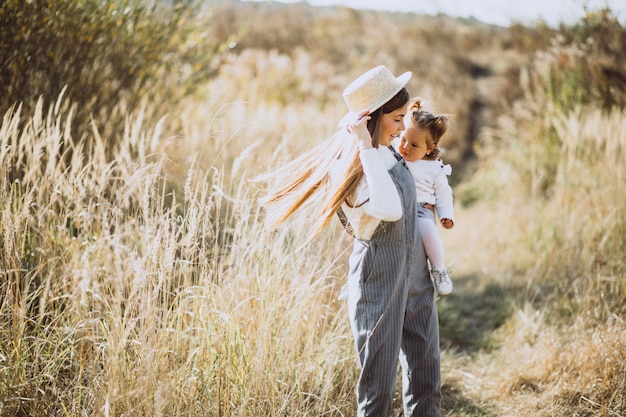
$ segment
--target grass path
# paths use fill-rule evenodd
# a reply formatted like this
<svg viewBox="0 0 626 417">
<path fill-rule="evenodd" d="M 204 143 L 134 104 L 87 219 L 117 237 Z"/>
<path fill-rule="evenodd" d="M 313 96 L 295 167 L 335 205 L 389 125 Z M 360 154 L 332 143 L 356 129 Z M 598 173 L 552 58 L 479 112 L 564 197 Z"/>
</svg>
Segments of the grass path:
<svg viewBox="0 0 626 417">
<path fill-rule="evenodd" d="M 498 345 L 498 331 L 517 311 L 517 307 L 523 298 L 518 286 L 511 285 L 512 279 L 497 272 L 503 260 L 489 259 L 494 253 L 509 257 L 511 248 L 498 248 L 502 243 L 497 237 L 501 231 L 494 229 L 493 213 L 481 207 L 456 211 L 456 226 L 450 230 L 440 229 L 446 251 L 446 260 L 451 269 L 455 287 L 452 294 L 438 299 L 442 353 L 443 394 L 442 415 L 459 417 L 470 416 L 520 416 L 520 410 L 513 410 L 500 401 L 502 382 L 508 370 L 500 367 L 508 361 L 502 361 L 503 352 Z"/>
</svg>

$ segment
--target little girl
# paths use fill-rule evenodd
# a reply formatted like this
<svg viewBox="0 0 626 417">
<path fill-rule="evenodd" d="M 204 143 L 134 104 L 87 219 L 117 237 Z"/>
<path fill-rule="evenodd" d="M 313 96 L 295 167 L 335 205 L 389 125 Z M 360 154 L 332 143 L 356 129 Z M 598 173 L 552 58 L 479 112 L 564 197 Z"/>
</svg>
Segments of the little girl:
<svg viewBox="0 0 626 417">
<path fill-rule="evenodd" d="M 393 145 L 403 157 L 415 181 L 417 196 L 419 230 L 422 237 L 425 250 L 431 265 L 431 274 L 435 287 L 439 294 L 446 295 L 452 291 L 453 285 L 445 266 L 443 246 L 435 222 L 435 210 L 444 228 L 449 229 L 454 226 L 453 203 L 452 190 L 446 177 L 451 174 L 451 165 L 445 165 L 439 157 L 441 151 L 438 147 L 439 141 L 446 131 L 449 120 L 449 115 L 436 115 L 424 110 L 420 99 L 412 99 L 405 120 L 406 129 L 399 138 L 394 140 Z"/>
</svg>

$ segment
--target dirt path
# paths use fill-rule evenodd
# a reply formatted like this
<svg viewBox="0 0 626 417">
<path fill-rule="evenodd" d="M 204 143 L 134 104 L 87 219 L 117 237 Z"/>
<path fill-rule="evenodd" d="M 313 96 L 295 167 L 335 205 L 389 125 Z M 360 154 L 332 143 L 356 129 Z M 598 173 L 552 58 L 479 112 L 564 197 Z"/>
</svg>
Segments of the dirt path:
<svg viewBox="0 0 626 417">
<path fill-rule="evenodd" d="M 452 276 L 455 286 L 453 293 L 438 300 L 442 354 L 443 394 L 442 415 L 459 417 L 464 416 L 511 416 L 520 414 L 505 409 L 499 401 L 494 401 L 500 394 L 501 379 L 495 362 L 501 363 L 502 352 L 498 350 L 496 333 L 516 312 L 516 306 L 520 296 L 509 284 L 510 279 L 497 275 L 498 263 L 493 257 L 511 250 L 500 246 L 497 238 L 498 234 L 493 228 L 487 231 L 490 213 L 485 209 L 476 207 L 469 210 L 456 210 L 456 226 L 450 230 L 440 229 L 446 251 L 446 260 L 452 271 Z"/>
</svg>

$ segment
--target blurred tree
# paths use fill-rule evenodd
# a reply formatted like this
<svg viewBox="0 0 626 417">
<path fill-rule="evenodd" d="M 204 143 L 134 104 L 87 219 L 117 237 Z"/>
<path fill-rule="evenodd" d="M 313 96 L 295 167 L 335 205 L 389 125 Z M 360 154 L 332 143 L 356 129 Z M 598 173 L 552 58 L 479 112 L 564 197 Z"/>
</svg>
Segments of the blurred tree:
<svg viewBox="0 0 626 417">
<path fill-rule="evenodd" d="M 588 12 L 585 17 L 572 27 L 562 27 L 552 51 L 548 90 L 554 102 L 563 109 L 569 110 L 580 104 L 595 104 L 607 110 L 614 106 L 623 108 L 626 104 L 626 29 L 620 23 L 609 7 L 592 12 Z"/>
<path fill-rule="evenodd" d="M 164 2 L 137 0 L 6 0 L 0 3 L 0 83 L 5 91 L 0 96 L 0 112 L 4 112 L 20 102 L 27 115 L 41 96 L 48 103 L 54 103 L 65 87 L 67 100 L 76 105 L 74 126 L 81 129 L 88 128 L 92 115 L 99 122 L 103 122 L 110 131 L 124 124 L 125 112 L 114 115 L 111 110 L 122 103 L 125 110 L 133 110 L 145 99 L 161 105 L 174 104 L 192 89 L 195 84 L 211 75 L 210 59 L 220 47 L 198 38 L 197 22 L 193 20 L 200 8 L 198 0 L 175 0 Z"/>
</svg>

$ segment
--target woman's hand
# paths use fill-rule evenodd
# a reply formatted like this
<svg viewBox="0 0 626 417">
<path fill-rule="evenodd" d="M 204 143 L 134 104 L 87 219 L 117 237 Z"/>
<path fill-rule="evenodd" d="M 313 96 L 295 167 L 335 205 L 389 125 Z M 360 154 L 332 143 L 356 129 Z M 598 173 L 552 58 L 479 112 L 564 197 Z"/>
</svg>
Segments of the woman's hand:
<svg viewBox="0 0 626 417">
<path fill-rule="evenodd" d="M 442 218 L 441 221 L 442 226 L 446 229 L 451 229 L 454 225 L 454 224 L 453 220 L 446 218 Z"/>
<path fill-rule="evenodd" d="M 370 134 L 367 128 L 367 123 L 371 118 L 369 115 L 369 110 L 365 110 L 358 114 L 358 115 L 354 122 L 346 126 L 348 132 L 354 134 L 358 139 L 359 143 L 359 147 L 361 150 L 368 149 L 372 148 L 372 139 Z"/>
</svg>

